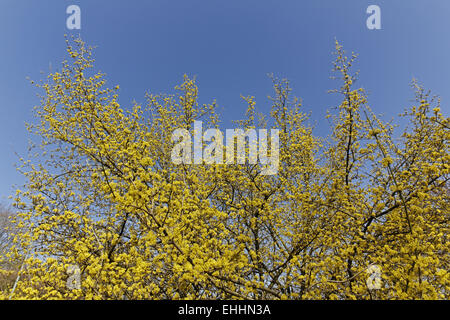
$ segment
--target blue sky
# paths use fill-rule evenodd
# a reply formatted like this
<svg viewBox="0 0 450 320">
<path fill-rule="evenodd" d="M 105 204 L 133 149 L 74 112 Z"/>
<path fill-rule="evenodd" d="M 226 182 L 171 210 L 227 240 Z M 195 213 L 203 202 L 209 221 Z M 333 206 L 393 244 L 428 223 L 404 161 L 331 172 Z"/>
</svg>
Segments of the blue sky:
<svg viewBox="0 0 450 320">
<path fill-rule="evenodd" d="M 348 52 L 354 51 L 360 54 L 356 68 L 360 70 L 359 85 L 369 90 L 369 104 L 375 112 L 391 118 L 403 111 L 413 97 L 409 84 L 413 77 L 442 98 L 444 114 L 448 115 L 450 99 L 450 0 L 391 0 L 387 1 L 341 0 L 291 1 L 283 0 L 120 0 L 0 0 L 0 201 L 9 202 L 7 198 L 24 180 L 14 167 L 18 159 L 16 153 L 25 157 L 29 137 L 23 122 L 32 120 L 32 107 L 39 103 L 36 89 L 25 79 L 41 80 L 51 65 L 54 71 L 65 58 L 64 34 L 81 35 L 89 44 L 97 46 L 95 53 L 97 68 L 106 73 L 111 85 L 120 84 L 120 100 L 124 107 L 129 106 L 133 100 L 143 103 L 145 92 L 170 92 L 182 79 L 183 74 L 197 77 L 201 102 L 206 103 L 216 99 L 225 122 L 243 117 L 246 107 L 239 95 L 255 95 L 259 110 L 267 113 L 269 106 L 266 96 L 272 93 L 268 72 L 289 79 L 296 95 L 303 99 L 305 110 L 310 111 L 317 126 L 316 134 L 323 135 L 327 133 L 328 123 L 324 118 L 326 110 L 338 104 L 338 97 L 326 93 L 339 84 L 330 79 L 334 38 L 338 39 Z M 73 3 L 79 5 L 82 13 L 82 30 L 71 31 L 66 29 L 66 8 Z M 367 30 L 366 25 L 366 9 L 371 3 L 381 7 L 381 30 Z"/>
</svg>

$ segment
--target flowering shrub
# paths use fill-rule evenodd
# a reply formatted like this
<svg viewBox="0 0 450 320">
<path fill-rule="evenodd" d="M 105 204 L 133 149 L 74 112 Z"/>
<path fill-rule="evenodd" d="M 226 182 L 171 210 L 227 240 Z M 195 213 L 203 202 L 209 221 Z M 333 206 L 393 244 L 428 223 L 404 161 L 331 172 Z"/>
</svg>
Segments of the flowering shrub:
<svg viewBox="0 0 450 320">
<path fill-rule="evenodd" d="M 334 69 L 342 84 L 336 91 L 343 101 L 332 115 L 332 135 L 327 139 L 316 138 L 298 99 L 292 96 L 288 81 L 275 79 L 271 113 L 267 116 L 257 114 L 254 97 L 245 97 L 248 108 L 246 119 L 236 123 L 242 128 L 279 128 L 279 169 L 277 175 L 261 175 L 262 166 L 255 164 L 174 164 L 170 157 L 174 142 L 170 140 L 173 129 L 182 128 L 191 131 L 194 121 L 201 119 L 206 127 L 216 128 L 219 120 L 214 104 L 198 105 L 198 89 L 193 79 L 186 77 L 175 95 L 148 95 L 146 106 L 135 105 L 129 110 L 122 109 L 118 102 L 118 87 L 108 88 L 103 74 L 93 72 L 92 50 L 80 40 L 68 43 L 69 61 L 38 85 L 43 91 L 41 104 L 36 109 L 37 123 L 29 125 L 29 130 L 41 138 L 36 157 L 24 160 L 21 169 L 29 180 L 22 190 L 18 190 L 14 200 L 19 213 L 14 249 L 10 253 L 11 259 L 26 260 L 12 298 L 65 299 L 382 299 L 448 299 L 450 287 L 448 243 L 449 227 L 449 119 L 441 113 L 438 101 L 414 81 L 417 103 L 403 113 L 409 124 L 401 135 L 396 135 L 392 125 L 381 120 L 370 110 L 364 89 L 354 87 L 355 75 L 350 71 L 356 56 L 348 57 L 337 42 Z M 368 266 L 377 266 L 380 276 L 378 288 L 368 285 Z M 68 285 L 70 265 L 79 267 L 80 286 Z M 9 287 L 2 296 L 12 293 Z"/>
</svg>

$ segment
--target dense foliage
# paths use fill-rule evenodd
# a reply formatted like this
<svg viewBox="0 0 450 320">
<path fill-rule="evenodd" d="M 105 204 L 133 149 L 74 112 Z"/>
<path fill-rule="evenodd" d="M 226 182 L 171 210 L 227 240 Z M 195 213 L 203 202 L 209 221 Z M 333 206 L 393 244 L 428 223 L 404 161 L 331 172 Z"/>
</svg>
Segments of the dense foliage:
<svg viewBox="0 0 450 320">
<path fill-rule="evenodd" d="M 235 124 L 243 128 L 278 128 L 280 132 L 280 161 L 278 175 L 261 176 L 261 166 L 253 164 L 217 165 L 173 164 L 170 157 L 173 144 L 171 134 L 177 127 L 192 130 L 193 121 L 200 119 L 211 128 L 220 125 L 214 104 L 199 106 L 196 82 L 186 76 L 174 95 L 147 95 L 147 105 L 122 109 L 118 102 L 118 87 L 107 88 L 103 73 L 94 73 L 92 51 L 80 40 L 68 41 L 69 61 L 64 62 L 60 71 L 52 73 L 39 86 L 44 92 L 41 103 L 36 109 L 37 122 L 28 128 L 43 140 L 35 149 L 35 156 L 25 160 L 21 168 L 29 182 L 14 196 L 19 216 L 15 222 L 20 231 L 15 234 L 15 247 L 9 251 L 8 258 L 22 263 L 23 268 L 12 298 L 65 299 L 337 299 L 446 299 L 450 291 L 449 258 L 449 119 L 441 113 L 438 101 L 414 81 L 416 103 L 403 113 L 409 125 L 398 135 L 391 123 L 385 123 L 370 110 L 364 89 L 355 87 L 355 74 L 351 71 L 355 56 L 348 57 L 337 42 L 334 70 L 342 85 L 336 90 L 342 97 L 342 103 L 331 113 L 332 133 L 326 140 L 315 136 L 299 99 L 292 97 L 288 81 L 274 79 L 274 94 L 270 116 L 257 114 L 254 97 L 243 98 L 248 106 L 246 119 Z M 377 266 L 381 273 L 381 285 L 378 290 L 368 286 L 368 266 Z M 68 285 L 75 266 L 80 270 L 80 287 Z M 4 298 L 12 294 L 10 286 L 3 291 Z"/>
</svg>

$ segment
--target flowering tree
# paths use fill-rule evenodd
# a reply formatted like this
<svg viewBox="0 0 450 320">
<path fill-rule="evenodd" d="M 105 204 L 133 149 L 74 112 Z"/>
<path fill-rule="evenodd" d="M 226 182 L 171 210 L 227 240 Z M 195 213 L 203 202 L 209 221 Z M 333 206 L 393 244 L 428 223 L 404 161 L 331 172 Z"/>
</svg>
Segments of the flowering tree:
<svg viewBox="0 0 450 320">
<path fill-rule="evenodd" d="M 177 128 L 192 130 L 194 121 L 201 119 L 211 129 L 219 124 L 214 104 L 200 106 L 198 102 L 198 90 L 193 80 L 186 77 L 175 95 L 147 95 L 146 106 L 135 105 L 129 110 L 121 109 L 116 88 L 107 88 L 104 75 L 93 71 L 92 50 L 79 39 L 68 43 L 69 60 L 37 87 L 43 89 L 42 102 L 36 109 L 37 122 L 28 129 L 41 138 L 34 157 L 24 161 L 22 170 L 29 181 L 22 190 L 18 190 L 15 199 L 18 215 L 14 250 L 10 250 L 9 259 L 26 259 L 16 289 L 3 292 L 15 298 L 66 299 L 352 299 L 448 299 L 450 287 L 448 244 L 449 226 L 448 180 L 449 176 L 449 119 L 441 113 L 438 100 L 414 82 L 417 103 L 402 114 L 410 123 L 401 136 L 394 135 L 394 126 L 381 120 L 369 109 L 365 90 L 354 87 L 355 77 L 351 70 L 355 56 L 348 58 L 340 45 L 336 43 L 335 73 L 343 84 L 336 90 L 343 98 L 332 118 L 332 134 L 327 140 L 315 137 L 298 98 L 292 97 L 288 81 L 274 79 L 274 94 L 270 116 L 258 115 L 253 97 L 243 98 L 248 105 L 247 118 L 236 123 L 241 128 L 279 128 L 279 172 L 275 175 L 263 175 L 259 164 L 174 164 L 170 157 L 174 144 L 170 135 Z"/>
<path fill-rule="evenodd" d="M 2 296 L 2 291 L 8 290 L 8 288 L 12 287 L 12 284 L 17 275 L 18 268 L 16 263 L 12 263 L 7 257 L 8 253 L 11 249 L 13 245 L 12 238 L 13 233 L 14 235 L 14 224 L 10 221 L 13 217 L 13 211 L 8 207 L 0 203 L 0 299 Z"/>
</svg>

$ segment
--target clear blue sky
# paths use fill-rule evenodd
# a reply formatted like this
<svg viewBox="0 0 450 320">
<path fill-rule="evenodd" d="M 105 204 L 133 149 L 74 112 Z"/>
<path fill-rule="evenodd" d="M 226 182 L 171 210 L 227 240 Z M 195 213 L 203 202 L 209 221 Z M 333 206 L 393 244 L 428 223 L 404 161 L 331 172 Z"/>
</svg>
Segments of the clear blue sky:
<svg viewBox="0 0 450 320">
<path fill-rule="evenodd" d="M 323 119 L 327 109 L 337 104 L 338 97 L 326 93 L 337 85 L 330 77 L 334 38 L 338 39 L 349 52 L 354 51 L 360 54 L 357 68 L 361 70 L 359 84 L 370 92 L 369 101 L 374 111 L 393 118 L 406 107 L 413 95 L 408 84 L 414 76 L 428 88 L 442 97 L 444 112 L 448 116 L 450 97 L 450 0 L 339 0 L 318 0 L 312 1 L 288 0 L 121 0 L 0 0 L 0 201 L 9 202 L 6 197 L 14 191 L 13 184 L 22 185 L 23 179 L 13 166 L 17 161 L 16 153 L 25 157 L 29 137 L 24 125 L 24 121 L 32 121 L 32 107 L 39 103 L 36 89 L 28 83 L 26 76 L 38 81 L 44 77 L 39 71 L 48 72 L 50 62 L 54 71 L 65 57 L 64 34 L 80 34 L 85 41 L 98 47 L 95 52 L 98 68 L 107 73 L 111 85 L 120 84 L 121 101 L 125 108 L 134 99 L 142 103 L 146 91 L 167 92 L 182 80 L 182 74 L 197 75 L 201 102 L 208 102 L 216 98 L 225 121 L 241 118 L 246 108 L 239 95 L 254 95 L 261 111 L 268 111 L 267 95 L 271 93 L 271 83 L 266 74 L 270 73 L 290 79 L 295 94 L 303 98 L 305 107 L 317 123 L 317 134 L 326 134 L 328 122 Z M 82 29 L 77 31 L 66 30 L 66 7 L 72 4 L 80 5 L 82 12 Z M 366 9 L 371 3 L 381 7 L 382 30 L 367 30 L 366 25 Z"/>
</svg>

